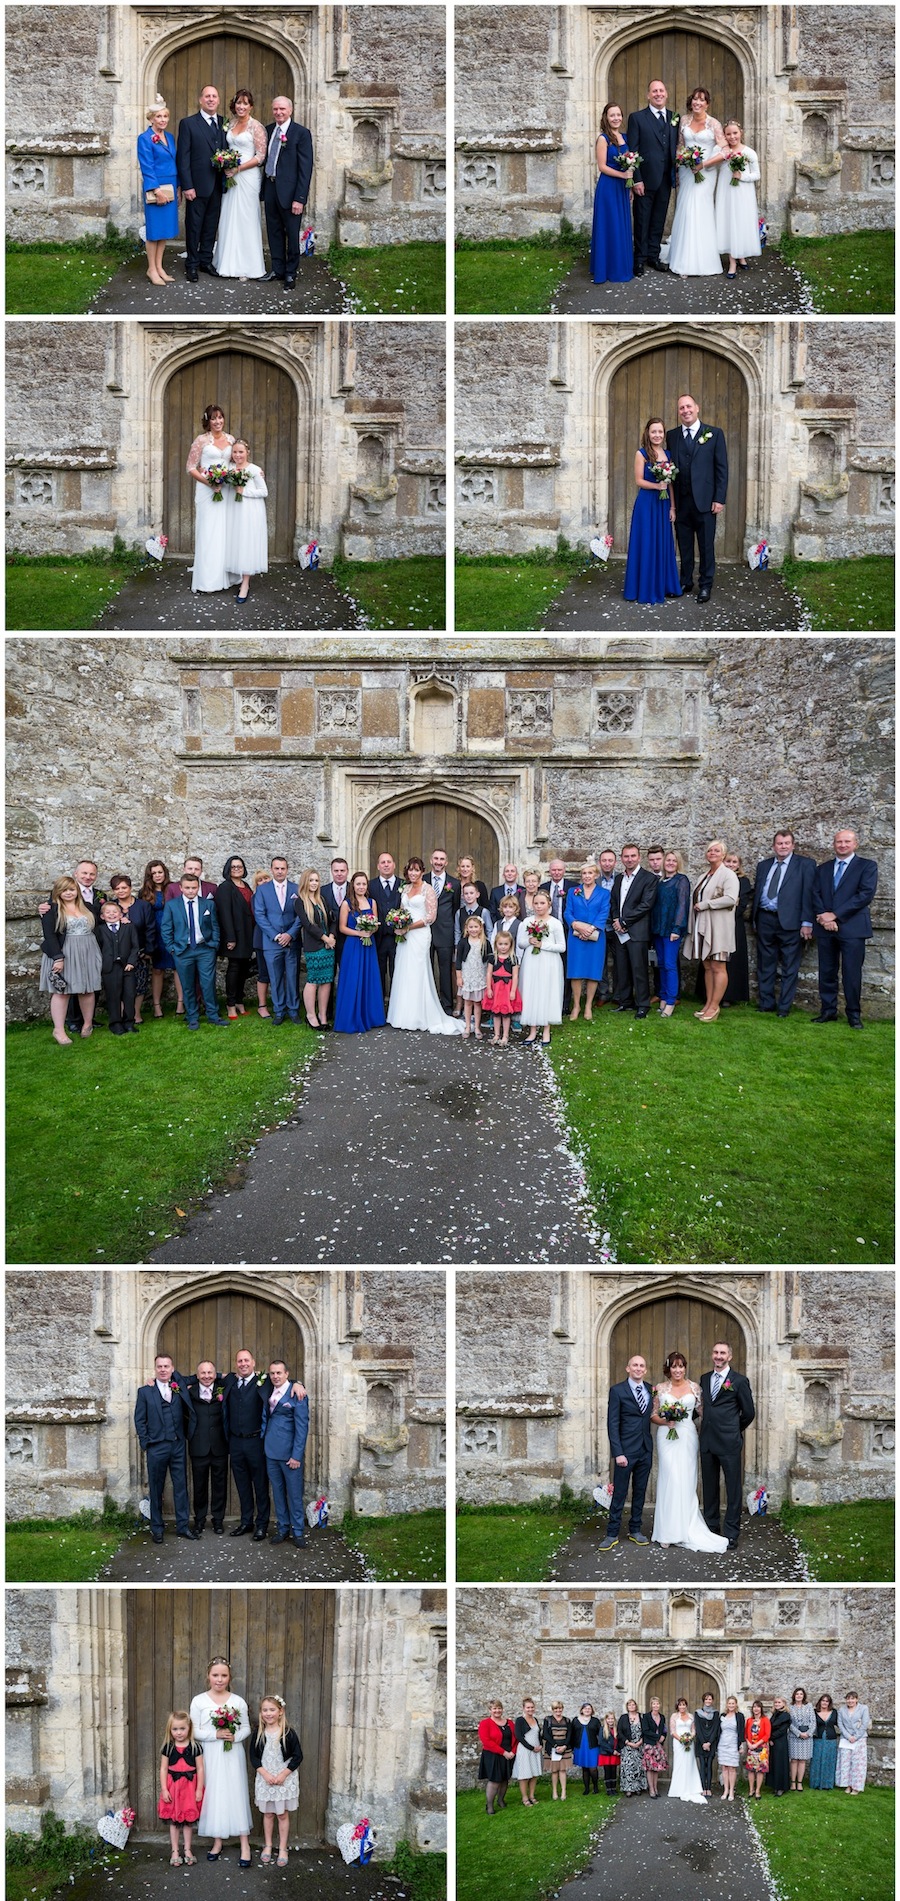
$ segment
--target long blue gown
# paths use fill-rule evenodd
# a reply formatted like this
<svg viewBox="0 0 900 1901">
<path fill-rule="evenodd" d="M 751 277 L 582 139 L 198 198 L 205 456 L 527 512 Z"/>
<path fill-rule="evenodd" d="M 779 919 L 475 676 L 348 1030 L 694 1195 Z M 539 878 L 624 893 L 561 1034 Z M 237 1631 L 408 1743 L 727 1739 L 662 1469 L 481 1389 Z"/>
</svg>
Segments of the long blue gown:
<svg viewBox="0 0 900 1901">
<path fill-rule="evenodd" d="M 625 599 L 648 604 L 660 604 L 668 595 L 681 596 L 681 586 L 675 554 L 674 530 L 670 521 L 668 499 L 661 499 L 658 490 L 640 488 L 637 492 L 631 520 L 623 595 Z M 648 461 L 645 451 L 641 449 L 646 469 Z"/>
<path fill-rule="evenodd" d="M 594 283 L 626 283 L 633 279 L 633 244 L 631 194 L 624 184 L 600 172 L 595 190 L 590 260 L 591 275 Z M 620 164 L 627 148 L 624 142 L 618 148 L 608 144 L 607 164 Z"/>
<path fill-rule="evenodd" d="M 334 1021 L 334 1032 L 359 1033 L 384 1026 L 386 1022 L 377 950 L 374 941 L 367 944 L 357 937 L 347 936 L 344 941 L 336 993 Z M 348 913 L 348 926 L 356 930 L 358 913 Z"/>
</svg>

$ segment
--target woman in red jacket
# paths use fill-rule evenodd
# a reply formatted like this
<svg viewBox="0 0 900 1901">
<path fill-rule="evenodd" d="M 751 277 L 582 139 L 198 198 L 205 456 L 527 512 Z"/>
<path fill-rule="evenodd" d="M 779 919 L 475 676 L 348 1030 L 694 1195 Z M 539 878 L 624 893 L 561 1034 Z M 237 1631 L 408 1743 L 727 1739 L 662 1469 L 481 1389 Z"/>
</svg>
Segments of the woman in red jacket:
<svg viewBox="0 0 900 1901">
<path fill-rule="evenodd" d="M 750 1717 L 746 1725 L 745 1736 L 747 1747 L 747 1769 L 750 1798 L 761 1799 L 762 1788 L 769 1766 L 769 1745 L 771 1733 L 771 1724 L 764 1714 L 762 1701 L 753 1701 Z"/>
<path fill-rule="evenodd" d="M 499 1807 L 506 1808 L 505 1790 L 515 1752 L 510 1725 L 503 1720 L 503 1704 L 496 1700 L 490 1704 L 490 1714 L 479 1723 L 478 1734 L 482 1750 L 477 1778 L 486 1782 L 486 1814 L 493 1815 Z"/>
</svg>

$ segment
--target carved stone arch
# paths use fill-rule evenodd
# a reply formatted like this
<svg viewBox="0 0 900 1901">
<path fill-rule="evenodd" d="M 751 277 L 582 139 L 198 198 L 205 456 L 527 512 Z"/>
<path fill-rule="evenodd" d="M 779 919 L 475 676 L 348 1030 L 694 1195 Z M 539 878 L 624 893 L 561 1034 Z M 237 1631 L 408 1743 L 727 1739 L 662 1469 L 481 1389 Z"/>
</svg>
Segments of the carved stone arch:
<svg viewBox="0 0 900 1901">
<path fill-rule="evenodd" d="M 749 124 L 760 127 L 757 137 L 763 136 L 757 107 L 761 96 L 761 52 L 751 37 L 735 29 L 731 10 L 718 8 L 713 19 L 703 8 L 667 6 L 649 13 L 640 11 L 601 37 L 596 46 L 593 59 L 593 100 L 600 100 L 600 110 L 608 97 L 609 74 L 617 57 L 630 46 L 650 37 L 669 31 L 694 33 L 726 48 L 736 60 L 741 70 L 744 84 L 744 112 Z M 669 110 L 681 110 L 681 103 L 669 99 Z M 695 78 L 702 83 L 701 74 Z"/>
<path fill-rule="evenodd" d="M 225 34 L 231 37 L 247 36 L 278 53 L 290 69 L 295 113 L 298 118 L 307 113 L 312 94 L 309 43 L 305 47 L 298 37 L 292 37 L 277 24 L 279 17 L 275 11 L 261 12 L 239 9 L 232 12 L 222 8 L 211 8 L 207 11 L 189 10 L 177 17 L 174 11 L 168 16 L 174 24 L 161 30 L 159 38 L 153 37 L 153 14 L 145 15 L 141 22 L 143 29 L 139 75 L 138 100 L 152 100 L 156 95 L 160 76 L 167 59 L 181 50 L 198 42 Z M 265 123 L 269 116 L 269 102 L 262 108 L 257 100 L 254 115 Z M 298 12 L 308 19 L 310 32 L 315 25 L 314 8 L 299 8 Z"/>
<path fill-rule="evenodd" d="M 724 1655 L 705 1645 L 695 1647 L 681 1647 L 677 1651 L 649 1656 L 643 1653 L 638 1657 L 639 1674 L 635 1687 L 631 1692 L 642 1711 L 648 1710 L 651 1693 L 656 1694 L 653 1681 L 669 1671 L 701 1672 L 717 1689 L 717 1708 L 723 1709 L 727 1695 L 735 1693 L 730 1680 L 730 1668 L 734 1655 L 733 1647 Z M 662 1712 L 668 1718 L 672 1711 L 666 1709 Z"/>
<path fill-rule="evenodd" d="M 394 793 L 373 805 L 360 820 L 355 845 L 355 862 L 363 864 L 373 863 L 373 839 L 385 822 L 411 808 L 443 801 L 469 813 L 491 832 L 495 838 L 500 865 L 509 860 L 511 845 L 506 817 L 494 807 L 489 798 L 475 795 L 468 785 L 444 778 L 407 785 L 400 793 Z"/>
</svg>

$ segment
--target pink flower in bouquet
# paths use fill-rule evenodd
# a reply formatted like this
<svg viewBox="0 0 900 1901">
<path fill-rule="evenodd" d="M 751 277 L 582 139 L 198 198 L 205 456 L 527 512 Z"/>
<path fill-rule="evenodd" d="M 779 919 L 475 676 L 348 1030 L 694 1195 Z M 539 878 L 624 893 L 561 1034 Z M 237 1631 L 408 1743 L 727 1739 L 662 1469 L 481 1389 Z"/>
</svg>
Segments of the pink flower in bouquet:
<svg viewBox="0 0 900 1901">
<path fill-rule="evenodd" d="M 219 1737 L 223 1742 L 224 1752 L 229 1752 L 233 1747 L 234 1737 L 240 1725 L 240 1715 L 236 1708 L 227 1705 L 220 1708 L 214 1708 L 211 1713 L 211 1722 Z"/>
<path fill-rule="evenodd" d="M 363 944 L 367 945 L 371 942 L 378 930 L 378 920 L 370 913 L 361 913 L 357 915 L 356 926 Z"/>
<path fill-rule="evenodd" d="M 532 954 L 540 954 L 541 950 L 542 940 L 549 935 L 549 925 L 547 921 L 533 918 L 527 921 L 526 929 Z"/>
<path fill-rule="evenodd" d="M 388 912 L 385 921 L 386 925 L 393 930 L 398 943 L 405 941 L 413 922 L 411 913 L 403 905 Z"/>
<path fill-rule="evenodd" d="M 222 489 L 229 483 L 230 471 L 227 465 L 223 463 L 214 463 L 206 471 L 207 484 L 214 490 L 213 499 L 216 503 L 222 501 Z"/>
</svg>

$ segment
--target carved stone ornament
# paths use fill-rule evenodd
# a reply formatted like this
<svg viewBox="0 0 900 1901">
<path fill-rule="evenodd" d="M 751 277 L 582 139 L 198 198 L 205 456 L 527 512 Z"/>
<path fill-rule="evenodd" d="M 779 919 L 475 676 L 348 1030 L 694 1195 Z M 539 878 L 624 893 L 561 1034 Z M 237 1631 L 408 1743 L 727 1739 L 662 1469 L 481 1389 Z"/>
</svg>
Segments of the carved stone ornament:
<svg viewBox="0 0 900 1901">
<path fill-rule="evenodd" d="M 476 503 L 487 506 L 495 505 L 497 498 L 495 476 L 491 470 L 480 468 L 465 471 L 459 478 L 459 491 L 460 501 L 464 503 Z"/>
<path fill-rule="evenodd" d="M 317 731 L 321 736 L 334 735 L 340 737 L 357 736 L 361 725 L 361 693 L 359 688 L 319 688 L 316 695 Z"/>
<path fill-rule="evenodd" d="M 498 1426 L 492 1421 L 482 1419 L 470 1422 L 464 1429 L 462 1440 L 462 1449 L 466 1454 L 495 1455 L 500 1451 L 500 1435 Z"/>
<path fill-rule="evenodd" d="M 262 734 L 274 732 L 278 724 L 278 690 L 250 689 L 236 691 L 237 725 L 241 731 L 253 734 Z"/>
<path fill-rule="evenodd" d="M 506 695 L 507 709 L 506 726 L 508 735 L 514 737 L 542 737 L 550 734 L 552 718 L 552 689 L 529 689 L 509 688 Z"/>
<path fill-rule="evenodd" d="M 632 732 L 637 721 L 641 695 L 637 692 L 619 691 L 600 691 L 595 695 L 594 710 L 594 731 L 602 737 L 617 737 L 626 735 Z"/>
</svg>

